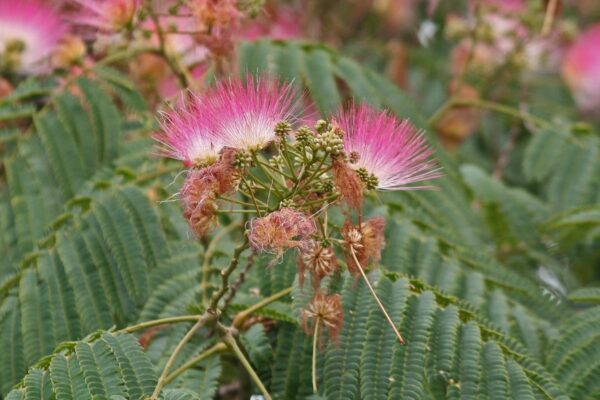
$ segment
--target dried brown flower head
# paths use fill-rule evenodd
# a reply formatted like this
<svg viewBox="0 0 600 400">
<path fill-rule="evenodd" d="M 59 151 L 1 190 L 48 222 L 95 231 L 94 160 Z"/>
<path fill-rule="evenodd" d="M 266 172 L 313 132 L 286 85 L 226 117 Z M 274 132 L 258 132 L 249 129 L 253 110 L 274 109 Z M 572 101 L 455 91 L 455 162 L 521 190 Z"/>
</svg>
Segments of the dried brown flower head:
<svg viewBox="0 0 600 400">
<path fill-rule="evenodd" d="M 204 236 L 211 226 L 218 208 L 216 201 L 219 196 L 232 190 L 237 183 L 238 175 L 233 163 L 235 156 L 235 150 L 229 149 L 225 149 L 222 154 L 220 160 L 214 164 L 206 168 L 189 170 L 188 174 L 181 191 L 180 196 L 184 206 L 184 217 L 187 219 L 191 229 L 199 237 Z"/>
<path fill-rule="evenodd" d="M 358 268 L 365 267 L 370 264 L 375 264 L 379 262 L 381 258 L 381 252 L 385 244 L 385 219 L 382 217 L 375 217 L 366 220 L 357 226 L 347 221 L 341 231 L 345 244 L 345 255 L 349 272 L 354 276 L 358 276 L 360 272 Z"/>
<path fill-rule="evenodd" d="M 314 328 L 317 320 L 321 328 L 326 328 L 330 339 L 337 343 L 343 324 L 344 316 L 341 301 L 339 294 L 328 295 L 318 292 L 311 301 L 301 313 L 301 325 L 307 334 L 314 334 Z"/>
<path fill-rule="evenodd" d="M 322 278 L 333 274 L 339 267 L 333 248 L 329 246 L 325 247 L 319 242 L 311 239 L 300 251 L 298 259 L 300 285 L 303 286 L 304 276 L 304 271 L 308 269 L 311 273 L 314 287 L 318 287 Z"/>
</svg>

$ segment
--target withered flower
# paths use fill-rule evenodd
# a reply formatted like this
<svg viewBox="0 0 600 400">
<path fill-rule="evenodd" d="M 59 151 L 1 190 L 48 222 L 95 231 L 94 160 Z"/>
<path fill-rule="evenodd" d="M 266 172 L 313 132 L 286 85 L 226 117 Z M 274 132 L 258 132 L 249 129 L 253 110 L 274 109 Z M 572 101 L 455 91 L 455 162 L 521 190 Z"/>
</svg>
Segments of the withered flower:
<svg viewBox="0 0 600 400">
<path fill-rule="evenodd" d="M 326 328 L 330 339 L 334 342 L 337 343 L 343 324 L 343 320 L 344 316 L 341 301 L 340 294 L 328 295 L 318 292 L 311 301 L 301 313 L 301 324 L 306 333 L 311 335 L 315 333 L 317 323 L 320 328 Z"/>
<path fill-rule="evenodd" d="M 385 228 L 385 219 L 382 217 L 375 217 L 366 220 L 357 226 L 347 221 L 342 229 L 341 233 L 344 240 L 344 250 L 349 272 L 354 276 L 358 276 L 360 272 L 359 267 L 371 264 L 375 264 L 379 262 L 381 258 L 381 252 L 385 244 L 385 238 L 384 234 Z"/>
<path fill-rule="evenodd" d="M 317 241 L 311 239 L 300 251 L 298 259 L 300 285 L 303 286 L 304 276 L 304 271 L 308 269 L 311 273 L 313 281 L 313 286 L 317 288 L 321 280 L 326 276 L 332 275 L 339 267 L 333 248 L 330 246 L 325 247 Z"/>
</svg>

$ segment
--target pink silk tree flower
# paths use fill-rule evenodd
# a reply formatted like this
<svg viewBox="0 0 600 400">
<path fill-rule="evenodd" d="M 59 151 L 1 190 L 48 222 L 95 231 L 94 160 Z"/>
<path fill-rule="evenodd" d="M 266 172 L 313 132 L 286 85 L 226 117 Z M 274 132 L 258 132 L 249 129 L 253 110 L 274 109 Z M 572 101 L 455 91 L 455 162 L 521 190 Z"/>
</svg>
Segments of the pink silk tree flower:
<svg viewBox="0 0 600 400">
<path fill-rule="evenodd" d="M 297 98 L 291 85 L 264 78 L 255 78 L 248 76 L 245 82 L 238 79 L 220 82 L 206 93 L 207 103 L 203 113 L 198 117 L 206 117 L 211 119 L 211 126 L 215 129 L 214 133 L 222 140 L 225 146 L 245 151 L 256 151 L 265 147 L 276 138 L 275 128 L 278 123 L 284 121 L 293 122 L 296 118 L 296 108 L 294 103 Z"/>
<path fill-rule="evenodd" d="M 596 115 L 600 114 L 598 111 L 600 108 L 600 24 L 597 24 L 579 36 L 579 37 L 567 52 L 562 65 L 562 75 L 573 95 L 578 106 L 586 113 L 596 112 Z"/>
<path fill-rule="evenodd" d="M 95 30 L 106 32 L 117 32 L 131 26 L 135 19 L 136 13 L 142 0 L 71 0 L 80 7 L 74 16 L 76 24 Z"/>
<path fill-rule="evenodd" d="M 434 161 L 430 159 L 432 151 L 428 146 L 422 134 L 407 120 L 399 120 L 388 112 L 375 109 L 370 106 L 362 104 L 339 112 L 334 118 L 334 124 L 344 131 L 344 151 L 350 156 L 350 167 L 356 170 L 363 180 L 369 182 L 368 187 L 384 190 L 405 190 L 428 189 L 432 186 L 407 186 L 412 183 L 436 178 L 441 176 L 440 169 Z"/>
<path fill-rule="evenodd" d="M 67 31 L 66 27 L 62 22 L 58 12 L 47 1 L 39 0 L 0 0 L 0 67 L 15 71 L 20 73 L 31 74 L 47 72 L 50 68 L 50 62 L 49 57 L 60 40 Z"/>
<path fill-rule="evenodd" d="M 162 123 L 162 133 L 154 137 L 162 145 L 159 151 L 161 155 L 182 161 L 187 168 L 193 166 L 202 167 L 210 165 L 218 160 L 225 143 L 222 136 L 217 135 L 206 114 L 207 100 L 206 96 L 191 96 L 182 106 L 165 113 Z"/>
</svg>

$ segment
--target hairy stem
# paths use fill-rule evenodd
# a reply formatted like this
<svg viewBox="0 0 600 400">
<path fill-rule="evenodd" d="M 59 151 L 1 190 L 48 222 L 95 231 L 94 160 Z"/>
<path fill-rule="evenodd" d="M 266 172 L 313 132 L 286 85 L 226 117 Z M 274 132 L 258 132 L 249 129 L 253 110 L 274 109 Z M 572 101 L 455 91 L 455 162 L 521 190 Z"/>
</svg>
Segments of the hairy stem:
<svg viewBox="0 0 600 400">
<path fill-rule="evenodd" d="M 254 264 L 255 252 L 253 252 L 248 256 L 246 265 L 240 272 L 237 279 L 234 283 L 229 285 L 229 290 L 223 301 L 223 309 L 226 309 L 230 304 L 235 296 L 237 291 L 244 282 L 248 273 Z"/>
<path fill-rule="evenodd" d="M 237 314 L 233 321 L 232 326 L 239 329 L 248 317 L 258 310 L 286 296 L 290 294 L 292 290 L 292 286 L 285 289 L 270 296 L 242 311 Z"/>
<path fill-rule="evenodd" d="M 226 351 L 227 347 L 224 342 L 219 342 L 214 345 L 208 349 L 204 351 L 195 357 L 191 359 L 175 370 L 165 379 L 165 384 L 168 384 L 174 380 L 180 375 L 187 370 L 191 368 L 202 361 L 214 355 Z"/>
<path fill-rule="evenodd" d="M 317 353 L 319 329 L 320 319 L 316 318 L 313 341 L 312 368 L 312 380 L 313 392 L 318 395 L 317 380 Z"/>
<path fill-rule="evenodd" d="M 267 400 L 272 400 L 272 398 L 264 385 L 239 346 L 236 340 L 232 334 L 231 329 L 224 326 L 220 324 L 217 325 L 220 334 L 223 341 L 227 346 L 235 355 L 240 361 L 254 383 L 259 389 L 263 396 Z"/>
<path fill-rule="evenodd" d="M 398 339 L 401 344 L 405 344 L 404 340 L 395 325 L 379 298 L 374 289 L 370 283 L 368 278 L 356 256 L 354 249 L 350 247 L 351 252 L 354 260 L 366 284 L 370 290 L 377 303 Z"/>
<path fill-rule="evenodd" d="M 239 264 L 239 259 L 242 252 L 249 247 L 249 242 L 247 237 L 245 237 L 244 242 L 239 245 L 235 250 L 230 263 L 228 267 L 221 271 L 221 286 L 218 291 L 214 292 L 211 298 L 207 311 L 208 313 L 215 314 L 217 313 L 217 307 L 220 300 L 228 291 L 228 281 L 230 276 Z"/>
<path fill-rule="evenodd" d="M 121 332 L 127 333 L 131 333 L 136 331 L 145 329 L 151 327 L 168 324 L 183 322 L 189 322 L 196 321 L 199 319 L 198 315 L 183 315 L 181 316 L 171 317 L 154 320 L 147 321 L 134 325 L 127 327 L 122 329 Z"/>
<path fill-rule="evenodd" d="M 215 252 L 217 248 L 218 243 L 226 236 L 237 228 L 242 226 L 242 221 L 237 221 L 228 225 L 221 230 L 213 238 L 207 247 L 204 253 L 202 266 L 201 272 L 202 286 L 202 304 L 207 305 L 208 303 L 208 296 L 206 284 L 208 281 L 209 267 Z"/>
</svg>

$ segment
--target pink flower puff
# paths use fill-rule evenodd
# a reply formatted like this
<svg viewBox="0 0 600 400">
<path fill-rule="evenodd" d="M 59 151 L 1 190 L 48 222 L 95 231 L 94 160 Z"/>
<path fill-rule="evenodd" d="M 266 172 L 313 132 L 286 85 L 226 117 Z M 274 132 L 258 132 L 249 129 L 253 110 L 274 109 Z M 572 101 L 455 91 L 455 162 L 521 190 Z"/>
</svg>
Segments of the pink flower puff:
<svg viewBox="0 0 600 400">
<path fill-rule="evenodd" d="M 436 178 L 441 176 L 440 169 L 430 158 L 432 151 L 428 146 L 422 134 L 407 120 L 399 120 L 388 112 L 375 109 L 370 106 L 362 104 L 339 112 L 334 118 L 334 123 L 345 132 L 344 141 L 344 149 L 351 159 L 357 156 L 357 161 L 349 163 L 353 169 L 363 170 L 377 179 L 376 188 L 380 190 L 412 190 L 433 188 L 429 186 L 407 186 L 412 183 Z"/>
<path fill-rule="evenodd" d="M 185 166 L 204 166 L 212 164 L 219 159 L 219 155 L 224 146 L 223 137 L 219 136 L 212 126 L 211 122 L 206 113 L 207 103 L 206 96 L 192 95 L 184 101 L 182 106 L 165 113 L 162 122 L 162 133 L 154 137 L 161 145 L 160 154 L 167 157 L 183 161 Z"/>
<path fill-rule="evenodd" d="M 163 146 L 162 155 L 183 161 L 186 166 L 205 164 L 217 159 L 217 154 L 225 147 L 246 151 L 254 151 L 262 149 L 275 139 L 275 126 L 282 121 L 291 121 L 295 119 L 294 101 L 296 97 L 291 85 L 283 84 L 263 78 L 248 77 L 246 81 L 236 80 L 222 81 L 202 95 L 192 96 L 183 106 L 168 113 L 163 122 L 163 133 L 156 138 Z"/>
<path fill-rule="evenodd" d="M 582 34 L 578 38 L 568 51 L 562 65 L 562 75 L 573 94 L 577 104 L 585 112 L 589 113 L 596 111 L 600 108 L 600 24 L 597 24 Z"/>
<path fill-rule="evenodd" d="M 61 21 L 59 14 L 47 1 L 39 0 L 0 0 L 0 59 L 4 59 L 7 67 L 20 73 L 32 74 L 47 72 L 50 68 L 49 57 L 60 40 L 67 30 L 65 25 Z"/>
</svg>

